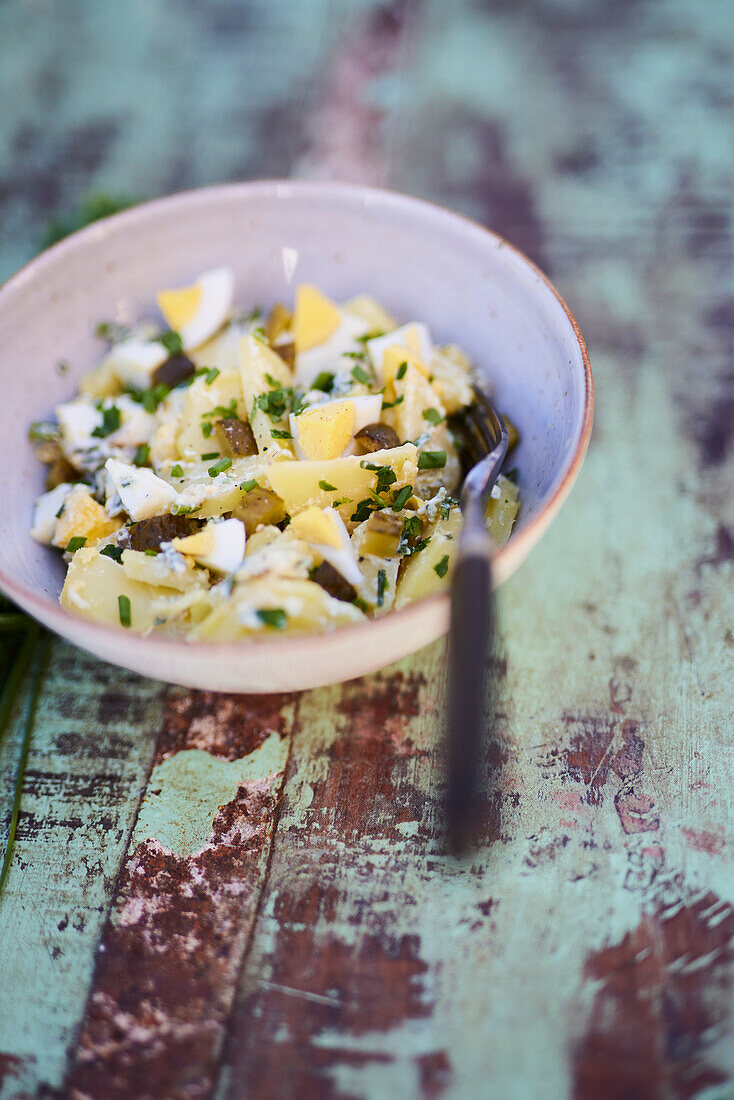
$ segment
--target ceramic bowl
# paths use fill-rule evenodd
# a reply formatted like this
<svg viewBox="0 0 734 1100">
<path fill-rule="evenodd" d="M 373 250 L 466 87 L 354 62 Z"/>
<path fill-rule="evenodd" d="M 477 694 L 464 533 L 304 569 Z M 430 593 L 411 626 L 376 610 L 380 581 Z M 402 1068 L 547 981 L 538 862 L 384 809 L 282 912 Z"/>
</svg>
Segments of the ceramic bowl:
<svg viewBox="0 0 734 1100">
<path fill-rule="evenodd" d="M 43 489 L 43 469 L 26 437 L 30 421 L 50 416 L 56 404 L 69 399 L 102 350 L 92 328 L 101 319 L 128 322 L 150 314 L 157 289 L 189 281 L 203 270 L 225 264 L 236 270 L 236 301 L 245 305 L 291 298 L 295 282 L 313 282 L 338 301 L 360 292 L 372 292 L 399 320 L 425 319 L 439 343 L 456 341 L 470 354 L 495 391 L 497 406 L 517 423 L 522 440 L 511 462 L 519 469 L 522 509 L 515 533 L 494 559 L 497 584 L 516 570 L 557 513 L 579 471 L 589 439 L 592 419 L 592 381 L 586 347 L 572 315 L 552 285 L 530 261 L 494 233 L 437 206 L 395 193 L 336 183 L 260 181 L 212 187 L 153 201 L 86 228 L 35 259 L 0 288 L 0 340 L 3 402 L 0 413 L 0 587 L 14 602 L 60 636 L 106 660 L 162 680 L 205 689 L 250 692 L 305 689 L 367 674 L 437 639 L 448 627 L 448 597 L 444 593 L 377 620 L 324 635 L 270 638 L 237 644 L 190 644 L 161 637 L 140 637 L 65 613 L 57 602 L 66 569 L 59 555 L 29 537 L 33 500 Z"/>
</svg>

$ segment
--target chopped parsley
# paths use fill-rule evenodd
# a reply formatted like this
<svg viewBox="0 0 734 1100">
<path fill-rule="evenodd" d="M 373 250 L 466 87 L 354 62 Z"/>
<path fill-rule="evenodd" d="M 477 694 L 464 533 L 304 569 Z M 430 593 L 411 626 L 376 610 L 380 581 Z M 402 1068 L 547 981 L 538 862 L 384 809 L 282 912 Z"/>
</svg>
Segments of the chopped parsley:
<svg viewBox="0 0 734 1100">
<path fill-rule="evenodd" d="M 170 388 L 164 383 L 159 383 L 142 393 L 142 403 L 144 410 L 150 414 L 154 414 L 162 401 L 167 397 L 170 392 Z"/>
<path fill-rule="evenodd" d="M 410 485 L 406 485 L 395 494 L 392 506 L 393 512 L 398 512 L 403 509 L 405 505 L 412 495 L 413 491 L 413 487 Z"/>
<path fill-rule="evenodd" d="M 399 556 L 409 557 L 419 552 L 425 548 L 430 541 L 430 537 L 422 538 L 421 533 L 422 529 L 420 520 L 418 516 L 412 515 L 405 519 L 397 551 Z"/>
<path fill-rule="evenodd" d="M 434 572 L 441 578 L 445 576 L 448 570 L 449 564 L 449 555 L 447 554 L 442 557 L 440 561 L 433 565 Z"/>
<path fill-rule="evenodd" d="M 254 488 L 258 487 L 258 481 L 255 479 L 250 479 L 240 484 L 239 488 L 245 492 L 249 492 Z"/>
<path fill-rule="evenodd" d="M 330 393 L 333 387 L 335 379 L 334 373 L 326 371 L 322 371 L 317 376 L 312 384 L 312 388 L 321 392 Z"/>
<path fill-rule="evenodd" d="M 183 344 L 181 336 L 178 332 L 172 330 L 158 335 L 155 339 L 167 350 L 170 356 L 177 355 L 183 353 Z"/>
<path fill-rule="evenodd" d="M 144 552 L 146 556 L 158 556 L 160 550 L 156 548 L 145 548 Z"/>
<path fill-rule="evenodd" d="M 387 572 L 383 569 L 379 569 L 377 575 L 377 607 L 382 607 L 384 603 L 384 597 L 387 586 Z"/>
<path fill-rule="evenodd" d="M 76 536 L 71 538 L 65 549 L 66 552 L 73 553 L 85 546 L 87 540 L 86 537 Z"/>
<path fill-rule="evenodd" d="M 218 451 L 216 452 L 209 452 L 201 454 L 201 461 L 211 461 L 220 458 L 220 452 Z"/>
<path fill-rule="evenodd" d="M 285 629 L 287 622 L 287 615 L 284 609 L 276 608 L 265 608 L 263 609 L 257 609 L 256 613 L 258 617 L 263 624 L 279 630 Z"/>
<path fill-rule="evenodd" d="M 326 492 L 332 492 L 336 491 L 337 486 L 334 486 L 325 480 L 320 480 L 318 484 L 319 484 L 319 488 Z"/>
<path fill-rule="evenodd" d="M 226 455 L 207 470 L 210 477 L 215 477 L 227 470 L 232 466 L 232 459 Z"/>
<path fill-rule="evenodd" d="M 115 561 L 116 563 L 121 564 L 123 551 L 121 547 L 110 545 L 108 545 L 99 550 L 100 555 L 108 557 Z"/>
<path fill-rule="evenodd" d="M 397 476 L 390 466 L 372 463 L 368 461 L 362 461 L 359 465 L 363 468 L 374 472 L 377 474 L 375 491 L 379 494 L 384 492 L 397 481 Z"/>
<path fill-rule="evenodd" d="M 383 399 L 382 410 L 390 409 L 395 407 L 400 404 L 404 401 L 404 395 L 400 394 L 395 400 L 390 402 Z"/>
<path fill-rule="evenodd" d="M 436 408 L 432 407 L 422 410 L 422 417 L 426 420 L 435 425 L 438 425 L 444 419 Z"/>
<path fill-rule="evenodd" d="M 407 371 L 408 365 L 408 361 L 403 361 L 397 369 L 395 377 L 397 380 L 401 380 L 405 375 Z"/>
<path fill-rule="evenodd" d="M 206 370 L 205 376 L 205 380 L 207 385 L 211 385 L 216 379 L 220 373 L 219 369 L 215 367 Z"/>
<path fill-rule="evenodd" d="M 121 414 L 119 408 L 113 404 L 100 410 L 102 414 L 102 423 L 92 430 L 91 435 L 98 438 L 105 438 L 118 430 L 121 424 Z"/>
<path fill-rule="evenodd" d="M 202 419 L 209 420 L 213 418 L 220 418 L 224 419 L 237 418 L 237 399 L 233 397 L 228 406 L 219 405 L 208 411 L 202 414 Z"/>
<path fill-rule="evenodd" d="M 447 495 L 441 502 L 439 506 L 439 511 L 442 518 L 445 519 L 449 516 L 451 508 L 459 504 L 459 501 L 455 498 Z"/>
<path fill-rule="evenodd" d="M 351 374 L 352 378 L 361 383 L 368 385 L 371 380 L 369 373 L 360 365 L 358 364 L 353 367 Z"/>
<path fill-rule="evenodd" d="M 122 626 L 126 627 L 130 627 L 132 622 L 130 598 L 122 593 L 118 598 L 119 619 Z"/>
<path fill-rule="evenodd" d="M 183 469 L 180 464 L 176 464 L 172 466 L 170 473 L 172 477 L 179 478 L 183 477 Z"/>
<path fill-rule="evenodd" d="M 292 439 L 293 437 L 289 431 L 276 429 L 271 429 L 271 437 L 274 439 Z"/>
<path fill-rule="evenodd" d="M 201 428 L 202 434 L 205 438 L 210 438 L 213 432 L 214 428 L 214 424 L 208 421 L 202 424 Z"/>
<path fill-rule="evenodd" d="M 418 458 L 418 470 L 435 469 L 445 468 L 447 455 L 445 451 L 441 450 L 439 451 L 425 451 L 420 454 Z"/>
<path fill-rule="evenodd" d="M 147 444 L 140 444 L 137 448 L 133 460 L 133 464 L 139 466 L 144 466 L 148 464 L 150 453 L 150 446 Z"/>
</svg>

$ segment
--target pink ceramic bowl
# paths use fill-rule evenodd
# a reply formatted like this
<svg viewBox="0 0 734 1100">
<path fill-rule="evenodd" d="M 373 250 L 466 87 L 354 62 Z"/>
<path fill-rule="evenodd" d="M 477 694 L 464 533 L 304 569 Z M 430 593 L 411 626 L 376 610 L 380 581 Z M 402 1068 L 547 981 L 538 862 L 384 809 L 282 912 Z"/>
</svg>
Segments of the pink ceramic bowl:
<svg viewBox="0 0 734 1100">
<path fill-rule="evenodd" d="M 3 393 L 0 440 L 0 588 L 17 604 L 61 636 L 104 659 L 162 680 L 205 689 L 250 692 L 306 689 L 367 674 L 433 641 L 447 629 L 448 597 L 442 594 L 369 623 L 318 636 L 270 638 L 238 644 L 189 644 L 160 637 L 140 637 L 72 616 L 57 604 L 65 567 L 56 553 L 34 543 L 29 536 L 33 499 L 43 488 L 43 470 L 26 438 L 29 422 L 51 415 L 54 405 L 70 397 L 101 352 L 92 328 L 99 319 L 132 320 L 149 313 L 157 289 L 186 281 L 205 269 L 228 264 L 236 270 L 236 301 L 265 304 L 291 297 L 293 282 L 312 281 L 337 300 L 362 292 L 372 292 L 398 319 L 425 319 L 439 342 L 457 342 L 468 351 L 495 389 L 498 406 L 516 421 L 522 440 L 512 461 L 518 467 L 523 509 L 516 529 L 494 560 L 498 584 L 518 567 L 556 515 L 578 473 L 588 444 L 592 421 L 592 378 L 584 341 L 565 303 L 542 273 L 503 239 L 456 214 L 407 196 L 368 188 L 332 183 L 262 181 L 213 187 L 153 201 L 86 228 L 35 259 L 0 288 L 0 335 Z M 55 369 L 62 358 L 71 365 L 67 374 Z"/>
</svg>

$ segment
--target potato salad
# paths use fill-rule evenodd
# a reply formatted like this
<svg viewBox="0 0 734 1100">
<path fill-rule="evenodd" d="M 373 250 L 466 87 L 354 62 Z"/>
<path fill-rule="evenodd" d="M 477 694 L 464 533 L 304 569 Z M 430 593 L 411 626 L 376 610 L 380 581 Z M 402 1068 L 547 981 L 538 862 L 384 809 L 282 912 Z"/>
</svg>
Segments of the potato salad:
<svg viewBox="0 0 734 1100">
<path fill-rule="evenodd" d="M 293 302 L 247 311 L 235 307 L 233 272 L 225 267 L 204 273 L 191 285 L 159 292 L 156 303 L 163 319 L 127 326 L 101 322 L 95 332 L 108 346 L 97 367 L 82 380 L 77 396 L 55 408 L 55 421 L 33 424 L 30 433 L 40 459 L 48 464 L 47 491 L 36 500 L 31 536 L 61 552 L 68 567 L 60 601 L 69 612 L 141 633 L 158 632 L 193 641 L 230 641 L 277 633 L 326 631 L 383 615 L 440 590 L 449 580 L 461 519 L 458 497 L 462 473 L 452 427 L 473 399 L 470 361 L 458 347 L 434 345 L 429 327 L 418 319 L 400 324 L 374 298 L 363 294 L 339 305 L 313 285 L 298 285 Z M 496 545 L 508 540 L 518 509 L 517 487 L 509 477 L 501 477 L 486 517 Z"/>
</svg>

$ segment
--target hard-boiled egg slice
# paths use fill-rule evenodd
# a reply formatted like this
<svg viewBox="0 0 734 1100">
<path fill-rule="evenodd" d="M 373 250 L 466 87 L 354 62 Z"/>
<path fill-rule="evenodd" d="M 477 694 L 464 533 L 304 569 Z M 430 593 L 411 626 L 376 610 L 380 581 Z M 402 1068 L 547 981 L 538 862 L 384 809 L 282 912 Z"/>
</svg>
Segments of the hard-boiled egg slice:
<svg viewBox="0 0 734 1100">
<path fill-rule="evenodd" d="M 292 324 L 292 330 L 296 354 L 307 351 L 326 342 L 338 328 L 342 318 L 341 310 L 314 286 L 309 284 L 301 284 L 296 291 L 296 301 Z"/>
<path fill-rule="evenodd" d="M 307 543 L 337 570 L 350 584 L 357 585 L 363 580 L 349 534 L 341 517 L 333 508 L 321 509 L 316 506 L 311 506 L 293 516 L 288 530 L 296 537 Z"/>
<path fill-rule="evenodd" d="M 134 521 L 149 518 L 167 510 L 176 496 L 176 490 L 170 485 L 154 474 L 152 470 L 144 467 L 137 467 L 110 457 L 106 462 L 105 467 L 120 497 L 125 510 Z"/>
<path fill-rule="evenodd" d="M 331 400 L 311 407 L 299 414 L 290 414 L 290 425 L 298 458 L 309 460 L 338 458 L 347 451 L 356 432 L 367 425 L 379 421 L 382 405 L 382 395 L 378 394 Z"/>
<path fill-rule="evenodd" d="M 418 360 L 424 365 L 423 373 L 428 374 L 428 367 L 433 355 L 433 345 L 429 329 L 423 322 L 411 322 L 382 336 L 374 338 L 366 342 L 366 347 L 377 376 L 383 381 L 388 381 L 383 374 L 383 365 L 386 353 L 389 348 L 396 347 L 403 348 L 412 353 L 411 361 Z"/>
<path fill-rule="evenodd" d="M 207 340 L 223 325 L 231 309 L 234 295 L 234 277 L 231 268 L 222 267 L 202 274 L 192 285 L 177 289 L 161 291 L 157 296 L 157 303 L 166 321 L 172 329 L 179 333 L 186 350 L 194 349 Z"/>
<path fill-rule="evenodd" d="M 30 534 L 38 542 L 50 545 L 53 538 L 59 513 L 73 488 L 71 483 L 61 483 L 50 491 L 40 495 L 34 503 L 33 524 Z"/>
<path fill-rule="evenodd" d="M 148 341 L 137 339 L 128 339 L 114 346 L 104 360 L 122 384 L 140 390 L 148 389 L 152 383 L 152 374 L 168 357 L 168 352 L 160 341 Z"/>
<path fill-rule="evenodd" d="M 348 359 L 341 359 L 347 353 L 363 350 L 357 339 L 369 330 L 364 321 L 350 313 L 342 312 L 338 325 L 326 341 L 307 350 L 296 353 L 295 380 L 305 388 L 310 388 L 321 372 L 340 372 L 348 373 L 355 364 Z"/>
<path fill-rule="evenodd" d="M 235 517 L 226 520 L 209 522 L 201 530 L 190 536 L 173 539 L 171 544 L 175 550 L 192 557 L 207 568 L 219 573 L 228 574 L 237 570 L 244 560 L 246 537 L 245 525 Z"/>
<path fill-rule="evenodd" d="M 65 454 L 69 455 L 88 448 L 98 446 L 102 440 L 92 434 L 102 423 L 102 416 L 94 401 L 86 397 L 82 397 L 55 407 L 55 413 L 61 432 L 61 443 Z"/>
</svg>

